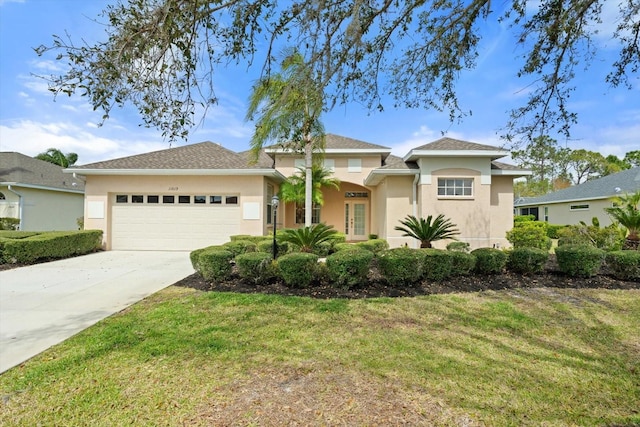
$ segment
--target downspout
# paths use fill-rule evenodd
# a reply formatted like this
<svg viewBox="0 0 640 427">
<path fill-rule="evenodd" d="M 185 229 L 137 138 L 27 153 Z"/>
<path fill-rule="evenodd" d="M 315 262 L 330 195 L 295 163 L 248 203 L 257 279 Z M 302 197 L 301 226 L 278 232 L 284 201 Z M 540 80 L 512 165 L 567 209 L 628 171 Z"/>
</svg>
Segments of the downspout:
<svg viewBox="0 0 640 427">
<path fill-rule="evenodd" d="M 412 189 L 413 195 L 412 193 L 413 201 L 412 212 L 414 217 L 417 217 L 417 192 L 418 194 L 417 188 L 420 176 L 420 172 L 419 172 L 415 174 L 415 177 L 413 182 Z M 414 243 L 414 248 L 416 247 L 416 243 Z"/>
<path fill-rule="evenodd" d="M 23 219 L 23 198 L 24 196 L 20 193 L 13 189 L 11 184 L 10 183 L 7 187 L 8 191 L 10 191 L 16 195 L 17 195 L 19 199 L 18 208 L 18 213 L 19 225 L 17 229 L 22 230 L 23 224 L 22 225 Z"/>
<path fill-rule="evenodd" d="M 413 195 L 412 193 L 413 201 L 413 207 L 412 213 L 414 217 L 417 217 L 417 186 L 419 181 L 420 175 L 419 171 L 415 176 L 412 187 Z"/>
</svg>

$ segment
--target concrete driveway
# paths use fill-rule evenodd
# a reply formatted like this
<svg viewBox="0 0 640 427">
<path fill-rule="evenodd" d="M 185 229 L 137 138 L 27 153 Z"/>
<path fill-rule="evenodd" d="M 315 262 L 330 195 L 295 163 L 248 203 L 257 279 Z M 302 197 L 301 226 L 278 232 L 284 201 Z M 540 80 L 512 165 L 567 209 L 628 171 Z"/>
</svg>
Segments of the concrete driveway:
<svg viewBox="0 0 640 427">
<path fill-rule="evenodd" d="M 0 373 L 14 367 L 54 345 L 61 342 L 82 330 L 193 273 L 188 252 L 171 252 L 109 251 L 0 272 Z"/>
</svg>

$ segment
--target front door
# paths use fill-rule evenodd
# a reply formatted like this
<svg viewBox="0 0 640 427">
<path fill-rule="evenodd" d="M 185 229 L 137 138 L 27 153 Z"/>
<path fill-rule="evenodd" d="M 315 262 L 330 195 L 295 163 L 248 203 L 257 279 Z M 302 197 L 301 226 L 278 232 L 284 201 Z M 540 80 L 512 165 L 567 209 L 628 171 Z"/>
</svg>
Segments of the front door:
<svg viewBox="0 0 640 427">
<path fill-rule="evenodd" d="M 360 240 L 367 240 L 368 236 L 367 217 L 366 213 L 368 206 L 368 202 L 360 202 L 350 201 L 345 203 L 345 232 L 347 241 Z"/>
</svg>

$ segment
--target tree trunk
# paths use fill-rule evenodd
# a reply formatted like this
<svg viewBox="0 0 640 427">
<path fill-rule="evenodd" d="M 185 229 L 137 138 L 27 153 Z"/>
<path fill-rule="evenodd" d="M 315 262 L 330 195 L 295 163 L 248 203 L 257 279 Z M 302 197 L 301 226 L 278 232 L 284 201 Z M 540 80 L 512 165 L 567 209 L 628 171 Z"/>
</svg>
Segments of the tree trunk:
<svg viewBox="0 0 640 427">
<path fill-rule="evenodd" d="M 312 217 L 313 211 L 312 194 L 313 184 L 312 159 L 313 149 L 312 138 L 309 133 L 305 138 L 305 202 L 305 227 L 310 227 L 312 224 Z"/>
<path fill-rule="evenodd" d="M 421 248 L 432 248 L 431 242 L 427 241 L 422 241 L 420 247 Z"/>
</svg>

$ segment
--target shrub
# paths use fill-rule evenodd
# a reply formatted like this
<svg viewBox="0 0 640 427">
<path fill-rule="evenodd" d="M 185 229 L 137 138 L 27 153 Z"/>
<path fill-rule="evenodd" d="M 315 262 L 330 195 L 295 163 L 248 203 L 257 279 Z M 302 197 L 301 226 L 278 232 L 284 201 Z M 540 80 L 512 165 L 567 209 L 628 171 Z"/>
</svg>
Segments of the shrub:
<svg viewBox="0 0 640 427">
<path fill-rule="evenodd" d="M 1 217 L 0 220 L 0 230 L 18 230 L 19 225 L 20 223 L 20 219 L 11 217 Z"/>
<path fill-rule="evenodd" d="M 194 270 L 199 271 L 199 260 L 200 254 L 206 251 L 218 249 L 219 250 L 225 250 L 224 246 L 218 245 L 213 245 L 215 246 L 211 246 L 194 250 L 190 252 L 190 258 L 192 266 Z"/>
<path fill-rule="evenodd" d="M 591 277 L 597 274 L 603 261 L 605 252 L 602 250 L 589 245 L 564 245 L 558 247 L 555 251 L 559 268 L 563 272 L 574 277 Z"/>
<path fill-rule="evenodd" d="M 633 280 L 637 281 L 640 280 L 640 252 L 635 250 L 623 250 L 606 253 L 606 263 L 612 274 L 615 277 L 622 280 Z"/>
<path fill-rule="evenodd" d="M 548 224 L 547 225 L 547 237 L 551 238 L 552 239 L 559 239 L 560 235 L 560 230 L 562 230 L 567 227 L 566 225 Z"/>
<path fill-rule="evenodd" d="M 574 245 L 587 245 L 602 249 L 606 251 L 613 251 L 620 250 L 624 242 L 624 238 L 619 228 L 613 224 L 603 228 L 595 225 L 587 225 L 583 223 L 576 225 L 566 226 L 558 231 L 559 240 L 557 246 Z"/>
<path fill-rule="evenodd" d="M 542 249 L 548 251 L 552 245 L 552 241 L 547 235 L 547 225 L 545 222 L 533 221 L 519 222 L 511 230 L 506 233 L 507 240 L 512 244 L 514 248 L 520 248 L 525 247 Z"/>
<path fill-rule="evenodd" d="M 251 253 L 240 254 L 235 258 L 238 274 L 240 278 L 254 284 L 265 284 L 271 279 L 276 276 L 275 268 L 272 261 L 272 257 L 270 254 L 263 252 L 249 252 Z"/>
<path fill-rule="evenodd" d="M 361 250 L 363 251 L 368 249 L 366 247 L 360 246 L 356 244 L 346 243 L 338 243 L 334 245 L 334 251 L 337 252 L 351 250 Z"/>
<path fill-rule="evenodd" d="M 257 249 L 257 244 L 249 240 L 235 240 L 233 241 L 227 242 L 222 245 L 223 247 L 234 255 L 234 257 L 248 252 L 255 252 Z"/>
<path fill-rule="evenodd" d="M 481 274 L 497 274 L 502 273 L 506 265 L 507 259 L 506 253 L 498 249 L 488 248 L 479 248 L 471 252 L 476 258 L 475 271 Z"/>
<path fill-rule="evenodd" d="M 424 256 L 422 262 L 423 277 L 430 280 L 437 281 L 442 281 L 452 276 L 453 262 L 452 252 L 436 249 L 422 249 L 421 251 Z"/>
<path fill-rule="evenodd" d="M 509 254 L 507 264 L 508 269 L 516 273 L 529 274 L 536 274 L 541 273 L 544 271 L 549 255 L 548 251 L 542 249 L 522 247 L 520 248 L 514 248 Z"/>
<path fill-rule="evenodd" d="M 465 276 L 470 275 L 474 271 L 476 263 L 476 257 L 470 253 L 458 251 L 450 251 L 450 255 L 452 258 L 452 274 L 455 276 Z"/>
<path fill-rule="evenodd" d="M 389 245 L 387 241 L 383 239 L 371 239 L 371 240 L 359 242 L 355 245 L 369 251 L 376 255 L 385 250 L 389 249 Z"/>
<path fill-rule="evenodd" d="M 277 263 L 279 272 L 283 280 L 287 286 L 303 288 L 308 287 L 313 280 L 316 272 L 319 257 L 317 255 L 310 253 L 297 252 L 284 255 L 279 258 Z"/>
<path fill-rule="evenodd" d="M 379 238 L 380 237 L 376 234 L 369 234 L 368 237 L 369 240 L 374 240 Z"/>
<path fill-rule="evenodd" d="M 272 239 L 272 236 L 262 236 L 242 235 L 234 235 L 230 236 L 230 242 L 241 241 L 250 241 L 257 244 L 258 243 L 263 241 Z"/>
<path fill-rule="evenodd" d="M 336 286 L 349 289 L 366 283 L 370 267 L 370 263 L 374 256 L 372 252 L 365 250 L 343 250 L 328 256 L 326 260 L 326 265 L 331 279 Z"/>
<path fill-rule="evenodd" d="M 203 251 L 199 254 L 197 264 L 199 273 L 207 280 L 217 282 L 222 282 L 231 278 L 232 266 L 231 262 L 234 257 L 233 253 L 222 248 L 214 247 Z"/>
<path fill-rule="evenodd" d="M 535 216 L 533 215 L 517 215 L 513 217 L 514 225 L 518 223 L 528 222 L 535 221 Z"/>
<path fill-rule="evenodd" d="M 400 285 L 412 285 L 421 279 L 422 271 L 421 263 L 424 256 L 419 250 L 404 248 L 395 248 L 387 250 L 381 252 L 378 257 L 378 267 L 380 272 L 390 284 L 395 286 Z"/>
<path fill-rule="evenodd" d="M 71 256 L 84 254 L 92 252 L 100 248 L 102 240 L 102 230 L 84 230 L 82 231 L 54 232 L 39 233 L 22 239 L 9 239 L 3 240 L 1 258 L 7 262 L 16 263 L 29 264 L 41 259 L 51 259 L 66 258 Z"/>
<path fill-rule="evenodd" d="M 446 249 L 449 251 L 463 252 L 467 253 L 470 251 L 470 247 L 469 243 L 460 241 L 455 241 L 448 244 L 447 243 Z"/>
<path fill-rule="evenodd" d="M 271 254 L 273 253 L 273 242 L 272 238 L 269 240 L 265 240 L 258 242 L 256 248 L 258 252 L 263 252 Z M 277 256 L 286 254 L 289 250 L 289 245 L 287 242 L 283 242 L 276 239 L 277 252 Z"/>
</svg>

